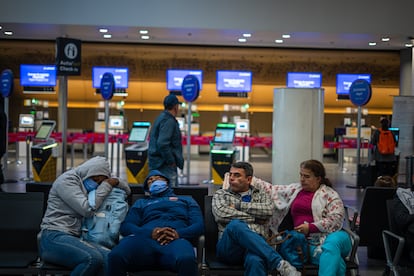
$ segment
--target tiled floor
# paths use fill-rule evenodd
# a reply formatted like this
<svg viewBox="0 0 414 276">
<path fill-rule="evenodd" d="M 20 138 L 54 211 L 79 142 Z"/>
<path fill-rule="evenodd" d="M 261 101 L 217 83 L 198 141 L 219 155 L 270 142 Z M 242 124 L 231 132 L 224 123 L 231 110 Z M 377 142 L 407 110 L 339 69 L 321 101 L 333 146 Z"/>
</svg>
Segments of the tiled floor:
<svg viewBox="0 0 414 276">
<path fill-rule="evenodd" d="M 343 199 L 345 204 L 355 207 L 359 209 L 361 202 L 363 193 L 363 189 L 348 188 L 356 186 L 356 163 L 352 160 L 344 163 L 340 168 L 337 161 L 332 158 L 326 158 L 323 160 L 327 171 L 327 176 L 334 184 L 335 189 L 337 190 Z M 9 156 L 11 161 L 7 166 L 5 174 L 9 182 L 2 185 L 3 192 L 25 192 L 25 185 L 27 176 L 32 177 L 31 168 L 27 169 L 25 157 L 21 158 L 17 163 L 13 156 Z M 199 185 L 208 186 L 211 193 L 218 187 L 207 182 L 210 178 L 209 156 L 207 154 L 203 155 L 191 155 L 190 170 L 190 181 L 188 182 L 186 177 L 182 176 L 179 181 L 184 185 L 188 183 L 196 183 Z M 366 248 L 361 246 L 358 250 L 358 254 L 360 262 L 360 275 L 366 276 L 381 275 L 385 266 L 385 261 L 371 259 L 367 259 Z M 255 175 L 259 176 L 267 181 L 271 181 L 271 166 L 271 157 L 260 152 L 252 154 L 250 161 L 253 165 L 255 169 Z M 79 152 L 74 155 L 73 162 L 68 152 L 67 166 L 69 167 L 73 164 L 75 166 L 81 163 L 84 159 L 83 153 Z M 119 166 L 114 166 L 114 175 L 126 178 L 125 167 L 125 160 L 121 160 Z M 62 167 L 61 158 L 58 158 L 57 164 L 58 174 Z M 186 174 L 188 168 L 184 168 L 183 174 Z"/>
</svg>

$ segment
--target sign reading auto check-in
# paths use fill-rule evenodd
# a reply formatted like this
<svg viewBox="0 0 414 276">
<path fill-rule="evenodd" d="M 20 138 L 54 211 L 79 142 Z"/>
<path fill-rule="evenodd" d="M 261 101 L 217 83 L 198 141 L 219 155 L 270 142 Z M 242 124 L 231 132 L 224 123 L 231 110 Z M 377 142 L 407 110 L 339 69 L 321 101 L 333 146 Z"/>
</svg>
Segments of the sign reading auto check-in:
<svg viewBox="0 0 414 276">
<path fill-rule="evenodd" d="M 62 76 L 68 76 L 81 75 L 81 40 L 66 38 L 56 38 L 56 63 L 57 75 Z"/>
</svg>

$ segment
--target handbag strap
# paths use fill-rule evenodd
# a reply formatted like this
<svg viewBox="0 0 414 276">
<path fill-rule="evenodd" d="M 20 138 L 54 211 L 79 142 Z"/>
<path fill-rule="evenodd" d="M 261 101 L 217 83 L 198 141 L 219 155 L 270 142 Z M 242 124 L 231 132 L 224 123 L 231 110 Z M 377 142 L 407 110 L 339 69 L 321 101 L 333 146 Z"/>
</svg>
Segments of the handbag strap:
<svg viewBox="0 0 414 276">
<path fill-rule="evenodd" d="M 286 234 L 283 238 L 283 236 L 286 232 L 287 231 L 283 231 L 281 232 L 272 234 L 267 240 L 266 240 L 269 245 L 276 245 L 276 246 L 281 244 L 287 240 L 291 237 L 291 235 L 290 233 Z"/>
</svg>

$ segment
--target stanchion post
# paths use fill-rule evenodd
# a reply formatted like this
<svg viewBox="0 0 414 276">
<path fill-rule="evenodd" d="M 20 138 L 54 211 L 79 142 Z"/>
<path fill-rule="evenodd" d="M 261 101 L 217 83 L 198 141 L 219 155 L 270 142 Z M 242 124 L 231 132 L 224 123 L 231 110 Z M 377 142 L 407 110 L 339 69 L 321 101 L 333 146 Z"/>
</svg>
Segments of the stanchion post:
<svg viewBox="0 0 414 276">
<path fill-rule="evenodd" d="M 30 148 L 31 136 L 29 135 L 27 136 L 26 137 L 26 179 L 27 181 L 30 180 Z"/>
<path fill-rule="evenodd" d="M 71 147 L 71 168 L 74 168 L 74 144 L 72 140 Z"/>
<path fill-rule="evenodd" d="M 117 171 L 116 176 L 119 177 L 120 175 L 120 146 L 122 138 L 118 137 L 117 142 Z"/>
<path fill-rule="evenodd" d="M 406 186 L 408 187 L 412 187 L 413 183 L 413 178 L 412 180 L 413 172 L 413 168 L 414 156 L 412 155 L 405 157 L 406 161 Z"/>
</svg>

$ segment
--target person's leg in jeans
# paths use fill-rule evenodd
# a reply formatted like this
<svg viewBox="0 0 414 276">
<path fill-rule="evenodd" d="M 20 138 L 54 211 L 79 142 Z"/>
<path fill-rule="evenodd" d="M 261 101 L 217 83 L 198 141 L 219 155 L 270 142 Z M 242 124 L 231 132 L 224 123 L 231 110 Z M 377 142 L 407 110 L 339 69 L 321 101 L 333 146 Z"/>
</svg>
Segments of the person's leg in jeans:
<svg viewBox="0 0 414 276">
<path fill-rule="evenodd" d="M 193 246 L 190 242 L 182 238 L 180 238 L 166 245 L 159 245 L 158 248 L 159 262 L 161 266 L 171 271 L 178 272 L 179 276 L 198 276 L 198 266 Z"/>
<path fill-rule="evenodd" d="M 348 233 L 342 230 L 340 230 L 329 234 L 322 245 L 322 252 L 320 256 L 319 263 L 319 271 L 318 275 L 330 276 L 345 275 L 346 273 L 346 264 L 344 259 L 350 252 L 352 247 L 352 243 Z"/>
<path fill-rule="evenodd" d="M 157 252 L 156 247 L 159 246 L 159 243 L 148 236 L 149 237 L 144 236 L 140 237 L 133 235 L 124 237 L 120 240 L 119 244 L 112 249 L 108 256 L 108 266 L 107 275 L 115 275 L 120 276 L 127 275 L 127 271 L 138 271 L 144 269 L 142 268 L 153 266 L 157 264 L 156 260 L 157 258 L 156 256 Z"/>
<path fill-rule="evenodd" d="M 40 241 L 40 254 L 42 259 L 49 262 L 65 266 L 73 269 L 71 275 L 99 275 L 103 270 L 106 260 L 106 255 L 110 252 L 109 248 L 105 250 L 96 248 L 94 245 L 80 240 L 80 238 L 58 231 L 51 231 L 47 230 L 42 232 L 42 237 Z M 103 254 L 105 251 L 105 257 Z"/>
<path fill-rule="evenodd" d="M 217 245 L 217 257 L 224 262 L 233 263 L 242 263 L 245 256 L 250 255 L 256 255 L 264 261 L 262 262 L 256 262 L 248 268 L 259 272 L 260 271 L 275 270 L 282 259 L 280 255 L 266 242 L 264 238 L 250 229 L 247 224 L 239 220 L 232 220 L 227 226 L 222 236 Z M 260 266 L 264 264 L 265 268 L 251 267 L 254 266 Z"/>
</svg>

